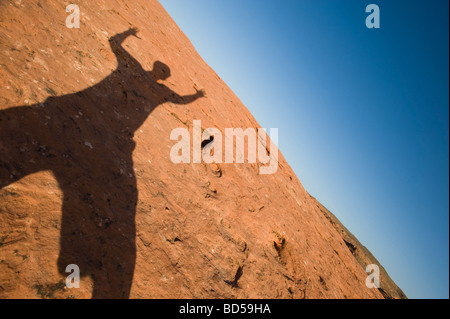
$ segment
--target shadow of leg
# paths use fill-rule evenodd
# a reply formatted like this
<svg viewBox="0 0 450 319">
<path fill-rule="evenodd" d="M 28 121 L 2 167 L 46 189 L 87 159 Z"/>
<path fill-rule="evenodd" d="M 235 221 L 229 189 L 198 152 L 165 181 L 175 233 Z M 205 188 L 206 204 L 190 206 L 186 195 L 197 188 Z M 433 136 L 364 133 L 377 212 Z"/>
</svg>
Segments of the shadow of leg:
<svg viewBox="0 0 450 319">
<path fill-rule="evenodd" d="M 59 184 L 63 184 L 64 198 L 61 229 L 60 255 L 58 261 L 59 272 L 66 276 L 65 269 L 69 264 L 76 264 L 80 269 L 81 276 L 91 276 L 94 283 L 92 298 L 101 299 L 105 298 L 112 299 L 129 298 L 136 259 L 135 237 L 136 235 L 135 218 L 137 195 L 134 178 L 119 176 L 107 185 L 98 182 L 103 178 L 94 174 L 88 177 L 84 174 L 72 183 L 66 178 Z M 77 176 L 76 172 L 71 176 Z"/>
</svg>

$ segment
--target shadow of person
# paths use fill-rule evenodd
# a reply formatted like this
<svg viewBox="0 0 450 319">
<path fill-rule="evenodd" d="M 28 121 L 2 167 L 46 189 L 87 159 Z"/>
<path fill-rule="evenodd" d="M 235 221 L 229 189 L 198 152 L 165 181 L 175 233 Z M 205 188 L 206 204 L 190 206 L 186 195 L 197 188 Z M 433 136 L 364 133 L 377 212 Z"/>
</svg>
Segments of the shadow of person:
<svg viewBox="0 0 450 319">
<path fill-rule="evenodd" d="M 137 29 L 131 29 L 112 37 L 109 42 L 118 62 L 117 68 L 107 77 L 97 84 L 77 93 L 48 98 L 44 103 L 30 106 L 18 106 L 0 111 L 0 189 L 32 173 L 47 170 L 52 171 L 63 193 L 61 234 L 58 267 L 60 274 L 69 275 L 65 271 L 67 264 L 78 264 L 82 276 L 91 276 L 93 280 L 93 298 L 129 298 L 136 258 L 135 235 L 135 217 L 138 195 L 136 178 L 134 173 L 132 155 L 135 145 L 133 139 L 134 133 L 157 106 L 167 101 L 179 104 L 188 104 L 205 95 L 202 90 L 188 96 L 180 96 L 158 81 L 167 79 L 170 75 L 170 68 L 162 62 L 155 62 L 152 71 L 145 71 L 137 60 L 132 57 L 121 45 L 128 36 L 136 36 Z"/>
</svg>

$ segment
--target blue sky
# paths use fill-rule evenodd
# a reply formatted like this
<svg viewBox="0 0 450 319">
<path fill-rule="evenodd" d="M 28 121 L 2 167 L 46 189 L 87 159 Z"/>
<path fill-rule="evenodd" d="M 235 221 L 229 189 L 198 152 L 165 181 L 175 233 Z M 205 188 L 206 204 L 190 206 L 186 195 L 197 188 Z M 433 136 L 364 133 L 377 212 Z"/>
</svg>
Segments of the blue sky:
<svg viewBox="0 0 450 319">
<path fill-rule="evenodd" d="M 449 298 L 449 105 L 449 1 L 318 0 L 160 0 L 160 2 L 190 39 L 202 57 L 230 87 L 253 114 L 262 127 L 279 127 L 279 148 L 307 190 L 339 218 L 342 222 L 376 257 L 409 298 Z M 372 2 L 380 7 L 381 29 L 367 29 L 365 7 Z"/>
</svg>

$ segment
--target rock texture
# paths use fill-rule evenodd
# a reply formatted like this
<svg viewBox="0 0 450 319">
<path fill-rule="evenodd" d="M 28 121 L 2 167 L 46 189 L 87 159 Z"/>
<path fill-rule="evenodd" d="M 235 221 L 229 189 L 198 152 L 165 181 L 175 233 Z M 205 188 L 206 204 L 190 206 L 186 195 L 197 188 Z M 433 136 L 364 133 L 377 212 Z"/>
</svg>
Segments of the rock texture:
<svg viewBox="0 0 450 319">
<path fill-rule="evenodd" d="M 258 123 L 228 87 L 201 58 L 187 38 L 157 1 L 76 1 L 81 10 L 81 29 L 70 29 L 65 26 L 67 1 L 0 1 L 0 298 L 364 298 L 405 297 L 399 288 L 382 271 L 382 291 L 366 288 L 364 264 L 378 262 L 329 212 L 307 193 L 280 153 L 277 174 L 259 175 L 259 164 L 173 164 L 169 155 L 174 142 L 169 139 L 172 129 L 183 126 L 192 131 L 193 120 L 202 120 L 202 128 L 259 128 Z M 66 268 L 70 264 L 78 264 L 82 273 L 80 289 L 65 288 Z"/>
<path fill-rule="evenodd" d="M 379 290 L 385 299 L 407 299 L 406 295 L 403 292 L 393 281 L 389 276 L 384 268 L 365 246 L 361 244 L 358 240 L 335 216 L 314 198 L 310 197 L 315 201 L 317 206 L 322 212 L 336 230 L 342 237 L 345 243 L 358 262 L 364 269 L 370 264 L 378 265 L 380 270 L 380 285 Z"/>
</svg>

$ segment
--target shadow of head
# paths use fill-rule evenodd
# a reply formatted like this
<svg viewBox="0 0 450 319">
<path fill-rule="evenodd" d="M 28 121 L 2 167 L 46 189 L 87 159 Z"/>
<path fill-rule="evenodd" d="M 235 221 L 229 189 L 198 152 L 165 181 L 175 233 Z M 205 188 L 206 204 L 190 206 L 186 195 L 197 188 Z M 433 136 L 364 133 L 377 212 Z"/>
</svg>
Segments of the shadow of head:
<svg viewBox="0 0 450 319">
<path fill-rule="evenodd" d="M 152 71 L 149 71 L 152 76 L 153 76 L 155 80 L 165 80 L 171 76 L 171 72 L 169 66 L 168 66 L 162 62 L 158 61 L 156 61 L 153 66 L 153 67 Z"/>
</svg>

